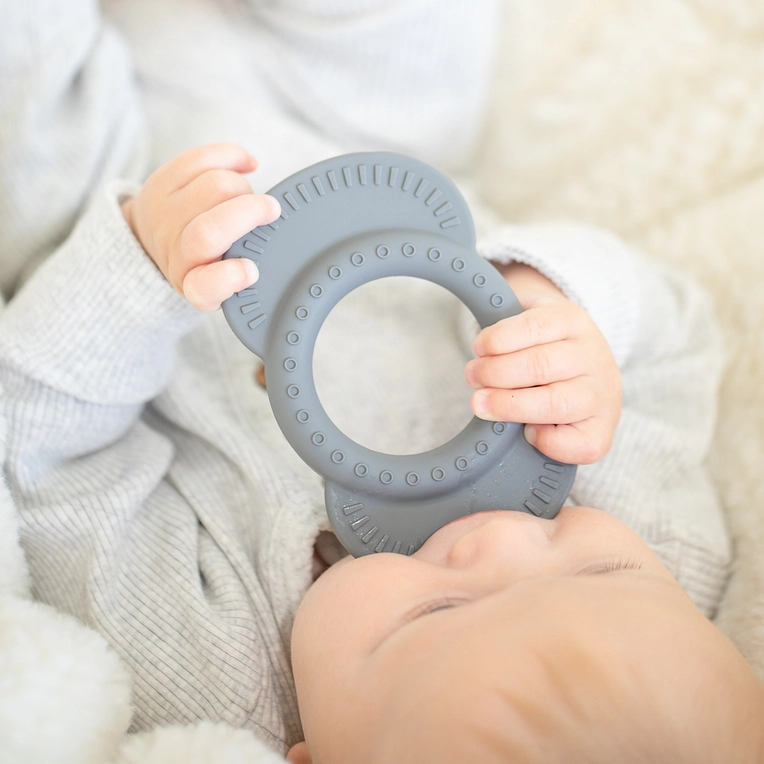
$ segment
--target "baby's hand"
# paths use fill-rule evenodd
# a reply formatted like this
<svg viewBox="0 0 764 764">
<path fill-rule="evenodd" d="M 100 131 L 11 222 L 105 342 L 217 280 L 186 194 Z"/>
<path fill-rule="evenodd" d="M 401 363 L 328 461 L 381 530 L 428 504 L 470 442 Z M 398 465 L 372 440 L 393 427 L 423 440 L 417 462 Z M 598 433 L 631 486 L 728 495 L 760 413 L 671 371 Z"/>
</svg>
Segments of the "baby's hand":
<svg viewBox="0 0 764 764">
<path fill-rule="evenodd" d="M 254 283 L 259 275 L 255 263 L 244 258 L 222 260 L 222 256 L 234 241 L 257 226 L 270 223 L 280 216 L 279 202 L 271 196 L 255 194 L 242 173 L 252 172 L 257 166 L 256 160 L 245 149 L 233 144 L 215 144 L 185 151 L 158 169 L 149 177 L 138 195 L 122 205 L 123 213 L 137 238 L 168 281 L 196 308 L 203 311 L 215 310 L 228 297 Z"/>
<path fill-rule="evenodd" d="M 478 358 L 467 363 L 465 375 L 469 384 L 477 390 L 472 397 L 472 410 L 481 419 L 526 423 L 525 438 L 548 457 L 567 463 L 590 464 L 602 458 L 610 449 L 621 408 L 621 376 L 607 342 L 586 311 L 568 301 L 550 281 L 528 266 L 514 264 L 500 269 L 522 304 L 524 312 L 483 329 L 475 340 L 474 351 Z"/>
</svg>

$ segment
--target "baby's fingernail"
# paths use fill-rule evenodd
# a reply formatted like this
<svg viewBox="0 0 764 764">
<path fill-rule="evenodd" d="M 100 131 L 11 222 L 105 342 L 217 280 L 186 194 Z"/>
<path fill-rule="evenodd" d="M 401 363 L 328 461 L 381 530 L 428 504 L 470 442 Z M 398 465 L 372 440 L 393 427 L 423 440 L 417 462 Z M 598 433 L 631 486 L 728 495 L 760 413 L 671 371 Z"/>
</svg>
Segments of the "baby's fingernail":
<svg viewBox="0 0 764 764">
<path fill-rule="evenodd" d="M 274 217 L 278 217 L 281 213 L 281 209 L 279 201 L 274 197 L 269 194 L 264 195 L 267 202 L 270 210 Z"/>
<path fill-rule="evenodd" d="M 242 258 L 242 262 L 245 270 L 249 285 L 254 284 L 259 278 L 259 270 L 256 264 L 252 261 L 246 258 Z"/>
<path fill-rule="evenodd" d="M 474 360 L 467 363 L 465 370 L 465 378 L 468 384 L 472 387 L 477 389 L 479 386 L 476 379 L 475 364 Z"/>
<path fill-rule="evenodd" d="M 489 416 L 487 394 L 485 391 L 481 390 L 474 393 L 472 397 L 472 408 L 474 413 L 479 417 L 484 418 Z"/>
<path fill-rule="evenodd" d="M 531 425 L 526 425 L 524 429 L 524 435 L 527 442 L 531 445 L 535 445 L 537 437 L 537 432 L 535 427 Z"/>
</svg>

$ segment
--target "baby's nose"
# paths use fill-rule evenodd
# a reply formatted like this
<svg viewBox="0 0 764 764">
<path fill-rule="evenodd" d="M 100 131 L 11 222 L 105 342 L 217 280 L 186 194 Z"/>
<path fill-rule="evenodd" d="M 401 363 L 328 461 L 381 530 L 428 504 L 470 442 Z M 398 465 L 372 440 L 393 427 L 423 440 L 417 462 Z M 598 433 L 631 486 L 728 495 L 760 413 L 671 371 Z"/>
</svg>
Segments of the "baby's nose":
<svg viewBox="0 0 764 764">
<path fill-rule="evenodd" d="M 485 581 L 487 585 L 504 585 L 507 581 L 542 572 L 553 565 L 553 550 L 552 539 L 555 529 L 555 522 L 512 511 L 489 513 L 475 521 L 473 526 L 455 538 L 447 552 L 446 564 L 452 568 L 472 574 Z"/>
</svg>

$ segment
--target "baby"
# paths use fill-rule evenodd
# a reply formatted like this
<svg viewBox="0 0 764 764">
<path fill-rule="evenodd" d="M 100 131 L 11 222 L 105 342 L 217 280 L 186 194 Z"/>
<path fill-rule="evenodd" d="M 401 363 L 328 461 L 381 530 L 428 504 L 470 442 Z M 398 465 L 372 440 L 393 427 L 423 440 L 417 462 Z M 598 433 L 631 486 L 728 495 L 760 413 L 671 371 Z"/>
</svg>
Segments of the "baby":
<svg viewBox="0 0 764 764">
<path fill-rule="evenodd" d="M 389 554 L 343 559 L 318 578 L 299 607 L 293 630 L 292 659 L 305 741 L 290 748 L 290 762 L 601 762 L 752 762 L 764 760 L 764 689 L 731 643 L 699 611 L 644 541 L 618 520 L 596 509 L 568 506 L 552 521 L 514 512 L 494 511 L 464 517 L 441 528 L 411 557 Z M 523 302 L 525 313 L 482 330 L 473 344 L 477 357 L 465 368 L 475 414 L 488 420 L 529 422 L 524 435 L 552 459 L 585 464 L 600 460 L 610 449 L 621 408 L 620 373 L 604 337 L 587 314 L 535 269 L 518 263 L 500 268 Z M 123 212 L 140 242 L 169 282 L 197 309 L 208 311 L 257 280 L 257 268 L 248 260 L 219 260 L 219 253 L 242 234 L 279 216 L 277 200 L 254 193 L 240 174 L 256 169 L 254 159 L 237 146 L 217 145 L 185 152 L 153 174 L 136 197 L 123 202 Z"/>
<path fill-rule="evenodd" d="M 411 558 L 387 554 L 342 560 L 316 581 L 301 605 L 294 628 L 292 655 L 306 740 L 290 750 L 290 762 L 425 762 L 600 763 L 689 764 L 764 761 L 764 689 L 736 649 L 697 609 L 645 543 L 622 523 L 594 509 L 565 507 L 554 521 L 514 512 L 493 511 L 467 516 L 440 529 Z"/>
</svg>

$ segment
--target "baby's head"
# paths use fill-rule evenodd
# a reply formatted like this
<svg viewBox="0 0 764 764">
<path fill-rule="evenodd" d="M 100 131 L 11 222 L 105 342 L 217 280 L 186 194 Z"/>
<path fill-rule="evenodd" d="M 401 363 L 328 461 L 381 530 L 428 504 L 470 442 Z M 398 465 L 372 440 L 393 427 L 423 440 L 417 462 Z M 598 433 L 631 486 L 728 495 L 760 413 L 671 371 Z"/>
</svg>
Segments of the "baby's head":
<svg viewBox="0 0 764 764">
<path fill-rule="evenodd" d="M 756 762 L 764 760 L 764 689 L 731 642 L 700 613 L 641 538 L 611 516 L 593 509 L 567 507 L 551 522 L 516 512 L 497 511 L 467 516 L 440 529 L 412 557 L 384 554 L 340 561 L 316 581 L 302 604 L 294 625 L 292 655 L 306 743 L 292 748 L 291 761 L 318 764 L 457 762 L 648 763 Z"/>
</svg>

